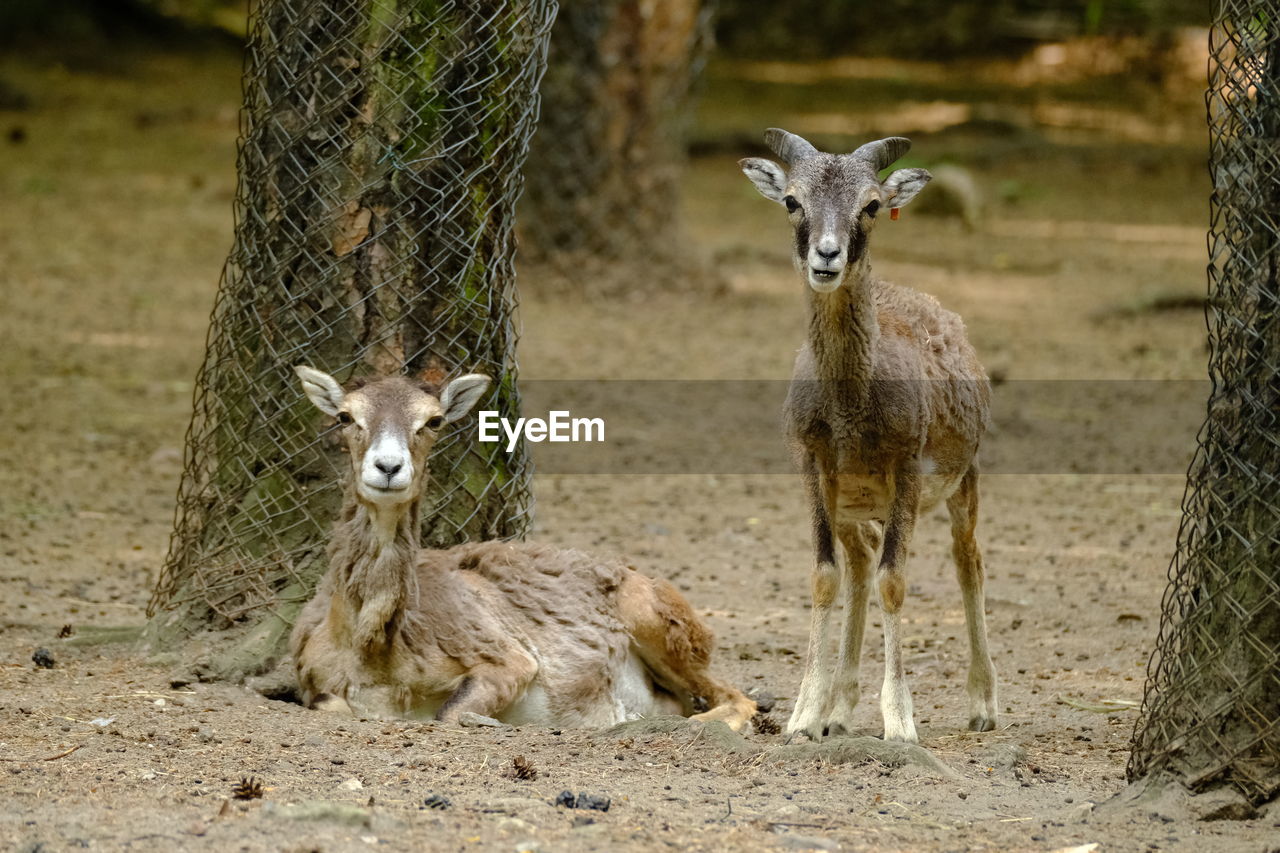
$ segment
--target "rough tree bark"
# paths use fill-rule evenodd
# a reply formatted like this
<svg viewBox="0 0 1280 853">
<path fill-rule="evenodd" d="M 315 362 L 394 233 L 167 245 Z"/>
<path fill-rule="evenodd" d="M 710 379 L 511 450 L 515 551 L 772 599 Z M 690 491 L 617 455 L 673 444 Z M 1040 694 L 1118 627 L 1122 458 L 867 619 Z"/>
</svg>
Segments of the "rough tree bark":
<svg viewBox="0 0 1280 853">
<path fill-rule="evenodd" d="M 542 115 L 527 170 L 528 189 L 520 221 L 523 257 L 562 271 L 562 288 L 607 292 L 620 286 L 637 287 L 635 270 L 642 266 L 651 273 L 641 287 L 655 287 L 672 265 L 686 261 L 687 243 L 679 214 L 679 185 L 685 157 L 683 142 L 690 91 L 709 37 L 708 0 L 564 0 L 552 33 L 548 71 L 542 87 Z"/>
<path fill-rule="evenodd" d="M 342 376 L 408 371 L 436 379 L 474 369 L 492 374 L 496 383 L 484 407 L 516 413 L 512 212 L 533 115 L 553 0 L 454 2 L 450 0 L 264 0 L 257 6 L 246 65 L 236 239 L 217 298 L 188 441 L 187 462 L 170 554 L 152 602 L 151 645 L 166 646 L 197 629 L 238 627 L 236 645 L 208 663 L 216 675 L 235 679 L 267 670 L 279 659 L 288 628 L 325 568 L 324 545 L 338 504 L 337 475 L 346 462 L 333 438 L 298 393 L 291 367 L 305 362 Z M 524 453 L 481 452 L 470 429 L 441 440 L 424 506 L 424 543 L 438 545 L 522 535 L 528 498 Z"/>
<path fill-rule="evenodd" d="M 1274 144 L 1280 133 L 1280 5 L 1273 0 L 1228 0 L 1219 4 L 1213 40 L 1214 70 L 1210 78 L 1211 164 L 1214 176 L 1210 324 L 1212 395 L 1184 505 L 1184 516 L 1143 716 L 1136 731 L 1130 777 L 1150 790 L 1172 779 L 1193 794 L 1224 787 L 1245 799 L 1234 816 L 1248 816 L 1251 807 L 1274 799 L 1280 791 L 1280 475 L 1280 206 L 1280 153 Z"/>
</svg>

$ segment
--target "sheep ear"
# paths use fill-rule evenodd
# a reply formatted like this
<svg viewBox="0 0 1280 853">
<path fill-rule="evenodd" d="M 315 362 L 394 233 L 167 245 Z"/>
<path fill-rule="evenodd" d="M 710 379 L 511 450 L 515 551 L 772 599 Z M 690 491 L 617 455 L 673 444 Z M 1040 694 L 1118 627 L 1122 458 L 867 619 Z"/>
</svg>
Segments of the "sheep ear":
<svg viewBox="0 0 1280 853">
<path fill-rule="evenodd" d="M 926 170 L 921 168 L 908 168 L 894 171 L 883 181 L 882 186 L 885 206 L 891 208 L 899 208 L 904 206 L 916 196 L 932 178 L 931 174 Z"/>
<path fill-rule="evenodd" d="M 446 422 L 456 421 L 467 415 L 487 389 L 491 381 L 489 377 L 481 374 L 468 374 L 451 381 L 445 388 L 440 398 L 444 418 Z"/>
<path fill-rule="evenodd" d="M 328 415 L 336 416 L 341 409 L 345 398 L 345 393 L 337 381 L 327 374 L 307 366 L 298 365 L 294 369 L 307 396 L 316 407 Z"/>
<path fill-rule="evenodd" d="M 777 164 L 769 160 L 761 158 L 746 158 L 739 161 L 739 165 L 743 172 L 752 182 L 763 196 L 778 203 L 783 203 L 786 193 L 787 176 L 784 170 Z"/>
</svg>

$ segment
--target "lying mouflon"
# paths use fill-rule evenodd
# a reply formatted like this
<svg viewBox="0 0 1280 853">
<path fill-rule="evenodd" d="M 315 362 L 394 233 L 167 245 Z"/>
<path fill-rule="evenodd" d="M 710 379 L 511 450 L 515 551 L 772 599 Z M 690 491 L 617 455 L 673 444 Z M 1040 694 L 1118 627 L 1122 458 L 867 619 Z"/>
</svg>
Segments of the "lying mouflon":
<svg viewBox="0 0 1280 853">
<path fill-rule="evenodd" d="M 514 724 L 601 727 L 652 714 L 691 714 L 701 702 L 709 709 L 694 718 L 721 721 L 740 731 L 754 715 L 755 703 L 708 671 L 714 638 L 687 602 L 666 580 L 650 578 L 621 562 L 545 545 L 490 541 L 437 550 L 420 547 L 418 510 L 430 451 L 445 424 L 464 418 L 490 384 L 487 377 L 473 374 L 457 378 L 443 388 L 401 377 L 387 377 L 346 391 L 328 374 L 303 366 L 295 368 L 308 397 L 322 411 L 337 419 L 352 464 L 345 477 L 344 503 L 329 546 L 330 568 L 293 629 L 291 647 L 304 704 L 378 718 L 412 717 L 454 721 L 466 711 Z"/>
</svg>

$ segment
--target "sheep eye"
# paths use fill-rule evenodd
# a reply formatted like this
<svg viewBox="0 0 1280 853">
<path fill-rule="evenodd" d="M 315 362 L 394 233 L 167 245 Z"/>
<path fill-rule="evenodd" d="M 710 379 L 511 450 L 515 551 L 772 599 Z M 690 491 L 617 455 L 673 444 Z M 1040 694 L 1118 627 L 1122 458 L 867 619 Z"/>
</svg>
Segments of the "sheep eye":
<svg viewBox="0 0 1280 853">
<path fill-rule="evenodd" d="M 349 412 L 341 411 L 336 415 L 338 423 L 344 426 L 350 425 L 354 422 L 352 417 Z"/>
<path fill-rule="evenodd" d="M 878 201 L 872 200 L 864 209 L 864 213 L 871 217 L 875 217 L 882 204 Z"/>
<path fill-rule="evenodd" d="M 444 424 L 444 417 L 437 415 L 427 420 L 425 424 L 426 427 L 434 431 L 439 429 Z"/>
<path fill-rule="evenodd" d="M 789 213 L 794 213 L 800 209 L 800 205 L 794 196 L 789 195 L 782 199 Z"/>
</svg>

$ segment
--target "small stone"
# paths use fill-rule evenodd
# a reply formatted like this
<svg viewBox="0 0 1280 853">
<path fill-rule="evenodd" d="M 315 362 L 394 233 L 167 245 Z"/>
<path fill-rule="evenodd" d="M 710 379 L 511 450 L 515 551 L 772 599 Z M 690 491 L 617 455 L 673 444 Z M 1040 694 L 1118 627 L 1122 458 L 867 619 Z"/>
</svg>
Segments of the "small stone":
<svg viewBox="0 0 1280 853">
<path fill-rule="evenodd" d="M 832 851 L 839 850 L 840 846 L 837 842 L 829 839 L 788 833 L 782 836 L 779 843 L 784 847 L 795 850 L 823 850 Z"/>
<path fill-rule="evenodd" d="M 1013 770 L 1027 761 L 1027 754 L 1024 748 L 1015 744 L 999 743 L 993 745 L 981 754 L 980 758 L 981 764 L 1001 770 Z"/>
<path fill-rule="evenodd" d="M 265 814 L 301 821 L 315 822 L 330 821 L 343 824 L 368 828 L 371 822 L 372 815 L 367 809 L 347 803 L 328 801 L 305 801 L 301 803 L 279 806 L 269 801 L 263 808 Z"/>
<path fill-rule="evenodd" d="M 423 807 L 427 809 L 438 810 L 446 810 L 452 806 L 451 802 L 447 797 L 437 794 L 431 794 L 424 799 L 423 803 Z"/>
<path fill-rule="evenodd" d="M 748 698 L 752 699 L 756 703 L 758 712 L 764 714 L 771 712 L 776 705 L 776 697 L 771 693 L 763 689 L 755 688 L 748 692 Z"/>
<path fill-rule="evenodd" d="M 783 824 L 794 822 L 800 819 L 800 810 L 798 806 L 792 803 L 786 803 L 778 806 L 770 811 L 767 818 L 770 822 Z"/>
<path fill-rule="evenodd" d="M 574 808 L 579 809 L 586 809 L 597 810 L 603 812 L 608 812 L 611 805 L 611 798 L 592 795 L 585 792 L 580 792 L 576 799 Z"/>
<path fill-rule="evenodd" d="M 1202 821 L 1225 820 L 1250 820 L 1256 816 L 1256 810 L 1242 794 L 1232 788 L 1219 788 L 1188 798 L 1187 803 L 1188 809 L 1195 818 Z"/>
<path fill-rule="evenodd" d="M 521 819 L 513 817 L 504 817 L 498 822 L 497 827 L 500 831 L 509 832 L 518 832 L 525 833 L 531 831 L 534 827 L 529 823 Z"/>
<path fill-rule="evenodd" d="M 484 811 L 511 815 L 515 815 L 531 810 L 540 810 L 548 807 L 544 800 L 526 797 L 500 797 L 489 800 L 484 807 Z"/>
<path fill-rule="evenodd" d="M 1095 804 L 1091 802 L 1084 802 L 1072 808 L 1069 812 L 1067 820 L 1070 823 L 1087 823 L 1093 814 Z"/>
<path fill-rule="evenodd" d="M 494 718 L 472 712 L 464 712 L 459 715 L 458 722 L 460 726 L 467 727 L 509 728 L 511 727 Z"/>
<path fill-rule="evenodd" d="M 353 777 L 344 781 L 341 785 L 342 788 L 346 790 L 355 791 L 363 789 L 363 783 L 357 778 Z"/>
<path fill-rule="evenodd" d="M 50 669 L 54 667 L 56 662 L 51 653 L 45 648 L 42 647 L 35 650 L 32 656 L 32 660 L 38 668 Z"/>
</svg>

